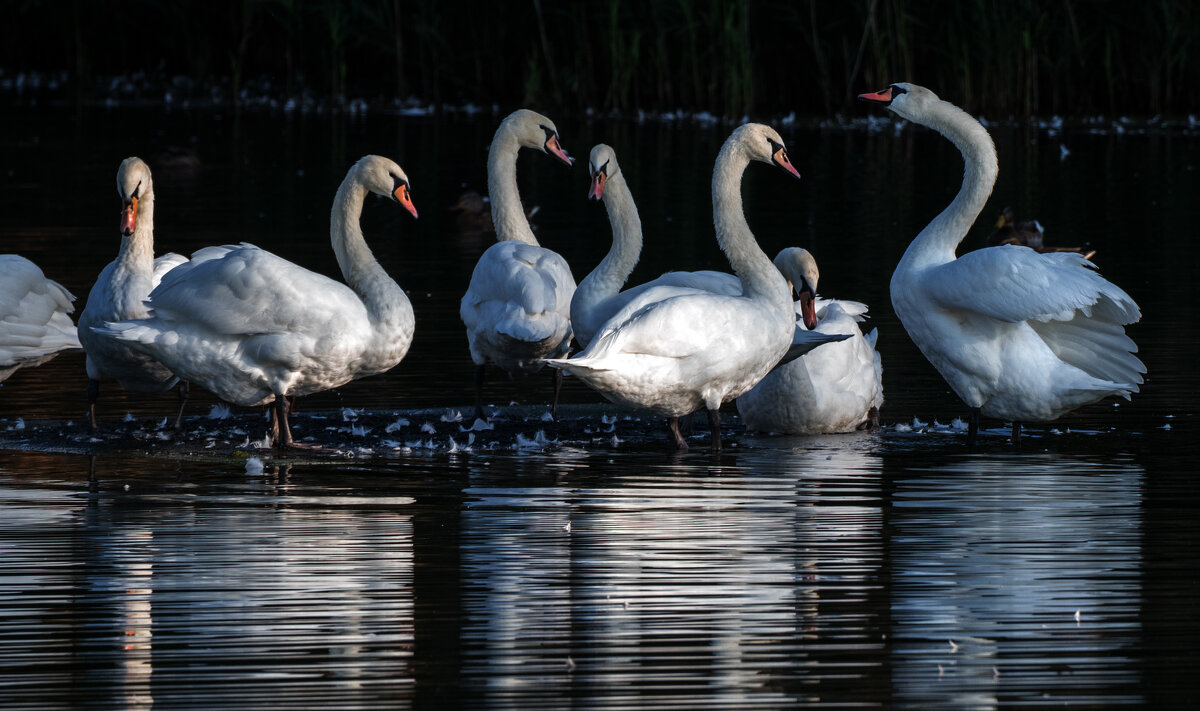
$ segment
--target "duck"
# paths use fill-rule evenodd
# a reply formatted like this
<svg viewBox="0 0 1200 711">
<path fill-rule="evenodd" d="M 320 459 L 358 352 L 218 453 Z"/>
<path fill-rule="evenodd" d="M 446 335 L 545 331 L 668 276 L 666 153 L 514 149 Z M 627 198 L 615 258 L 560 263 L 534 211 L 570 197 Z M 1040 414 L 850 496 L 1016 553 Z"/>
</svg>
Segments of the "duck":
<svg viewBox="0 0 1200 711">
<path fill-rule="evenodd" d="M 794 306 L 803 328 L 846 337 L 843 341 L 823 346 L 775 369 L 735 402 L 746 429 L 753 431 L 801 435 L 843 433 L 879 427 L 879 413 L 883 400 L 881 356 L 876 348 L 878 333 L 876 328 L 864 335 L 859 325 L 866 317 L 868 307 L 860 302 L 820 298 L 817 294 L 819 271 L 814 256 L 802 247 L 788 247 L 779 252 L 774 262 L 798 298 Z"/>
<path fill-rule="evenodd" d="M 288 418 L 292 398 L 332 389 L 356 379 L 386 372 L 401 362 L 408 351 L 416 328 L 411 301 L 375 258 L 362 233 L 359 220 L 367 193 L 385 196 L 417 217 L 408 176 L 394 160 L 369 154 L 351 166 L 334 197 L 330 225 L 332 251 L 346 283 L 313 272 L 252 244 L 213 246 L 196 251 L 190 261 L 170 271 L 149 295 L 149 317 L 106 324 L 102 332 L 156 359 L 181 376 L 206 388 L 226 402 L 248 407 L 270 405 L 272 416 L 271 444 L 279 448 L 306 449 L 320 447 L 295 441 Z"/>
<path fill-rule="evenodd" d="M 525 108 L 508 115 L 498 127 L 488 153 L 488 187 L 497 242 L 486 249 L 475 265 L 467 291 L 461 299 L 460 316 L 466 328 L 470 354 L 475 367 L 475 419 L 485 420 L 483 396 L 487 364 L 493 364 L 513 377 L 530 375 L 542 369 L 543 359 L 567 353 L 572 337 L 569 308 L 577 285 L 564 257 L 538 244 L 521 203 L 516 180 L 516 160 L 521 148 L 537 149 L 571 167 L 574 161 L 561 145 L 556 125 L 547 117 Z M 556 370 L 551 415 L 556 416 L 562 376 Z"/>
<path fill-rule="evenodd" d="M 713 270 L 667 272 L 652 280 L 622 291 L 639 258 L 643 243 L 642 227 L 638 210 L 613 148 L 602 143 L 594 146 L 589 156 L 589 199 L 603 201 L 612 232 L 612 245 L 607 255 L 579 284 L 571 302 L 571 320 L 576 342 L 585 348 L 612 317 L 633 303 L 635 309 L 642 308 L 655 298 L 674 293 L 668 287 L 702 290 L 736 297 L 743 293 L 743 284 L 736 275 Z M 831 341 L 828 337 L 797 325 L 792 347 L 781 362 L 785 363 L 820 345 Z"/>
<path fill-rule="evenodd" d="M 466 190 L 459 197 L 455 204 L 447 208 L 455 213 L 455 228 L 460 233 L 467 234 L 494 233 L 494 226 L 489 198 L 474 190 Z M 524 209 L 527 220 L 532 218 L 540 211 L 537 205 Z M 536 229 L 532 222 L 531 229 Z"/>
<path fill-rule="evenodd" d="M 998 158 L 990 134 L 975 118 L 923 86 L 897 82 L 880 91 L 858 95 L 860 99 L 884 107 L 903 118 L 935 130 L 956 145 L 964 159 L 964 179 L 955 199 L 914 238 L 895 268 L 889 285 L 893 309 L 910 337 L 968 408 L 967 445 L 974 448 L 981 416 L 1012 422 L 1012 441 L 1018 444 L 1023 422 L 1051 422 L 1069 412 L 1112 396 L 1128 399 L 1139 390 L 1146 368 L 1136 355 L 1137 347 L 1124 328 L 1141 320 L 1140 308 L 1126 292 L 1103 277 L 1083 255 L 1075 252 L 1039 252 L 1012 244 L 987 247 L 956 256 L 956 250 L 991 194 L 998 172 Z"/>
<path fill-rule="evenodd" d="M 799 173 L 790 162 L 782 137 L 771 127 L 750 122 L 736 128 L 722 146 L 713 170 L 712 187 L 715 234 L 743 288 L 739 295 L 719 294 L 702 289 L 673 286 L 651 288 L 614 315 L 586 348 L 572 358 L 546 358 L 546 363 L 577 377 L 612 402 L 649 411 L 666 417 L 671 448 L 681 451 L 689 448 L 679 429 L 679 417 L 707 407 L 713 452 L 721 451 L 719 406 L 745 393 L 786 355 L 796 324 L 789 290 L 782 275 L 759 247 L 743 213 L 740 184 L 743 173 L 752 159 L 772 164 L 799 179 Z"/>
<path fill-rule="evenodd" d="M 141 158 L 134 156 L 121 161 L 117 174 L 117 188 L 123 206 L 119 227 L 121 242 L 117 257 L 103 268 L 90 290 L 78 321 L 78 336 L 86 355 L 85 367 L 88 378 L 88 416 L 90 429 L 97 430 L 96 407 L 102 380 L 114 380 L 126 391 L 149 394 L 165 392 L 179 385 L 179 407 L 175 420 L 175 430 L 179 429 L 188 394 L 189 385 L 180 379 L 166 366 L 149 355 L 103 333 L 104 324 L 111 321 L 146 318 L 149 314 L 145 301 L 167 272 L 188 260 L 173 251 L 154 258 L 154 227 L 155 195 L 151 169 Z"/>
<path fill-rule="evenodd" d="M 1078 252 L 1084 254 L 1084 259 L 1091 260 L 1097 251 L 1076 247 L 1047 247 L 1044 243 L 1044 228 L 1038 220 L 1027 220 L 1017 221 L 1014 217 L 1014 210 L 1007 205 L 1002 210 L 995 224 L 995 229 L 987 239 L 987 246 L 994 246 L 1004 244 L 1015 244 L 1029 247 L 1040 253 L 1053 252 Z"/>
<path fill-rule="evenodd" d="M 70 315 L 74 310 L 75 297 L 59 283 L 46 277 L 41 268 L 27 258 L 14 254 L 0 255 L 0 382 L 4 382 L 19 369 L 38 366 L 52 359 L 61 353 L 81 349 L 76 327 Z"/>
</svg>

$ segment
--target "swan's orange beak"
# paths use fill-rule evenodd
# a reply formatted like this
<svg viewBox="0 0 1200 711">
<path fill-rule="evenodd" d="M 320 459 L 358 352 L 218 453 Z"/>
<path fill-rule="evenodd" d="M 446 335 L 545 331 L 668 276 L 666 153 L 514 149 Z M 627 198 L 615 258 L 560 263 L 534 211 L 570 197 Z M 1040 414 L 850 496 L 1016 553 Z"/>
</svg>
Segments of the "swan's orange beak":
<svg viewBox="0 0 1200 711">
<path fill-rule="evenodd" d="M 797 178 L 802 178 L 796 168 L 792 165 L 785 149 L 781 147 L 774 152 L 772 158 L 772 162 L 776 165 Z"/>
<path fill-rule="evenodd" d="M 588 194 L 588 198 L 592 200 L 599 200 L 602 198 L 604 187 L 606 180 L 606 174 L 602 171 L 597 171 L 593 176 Z"/>
<path fill-rule="evenodd" d="M 801 308 L 801 316 L 806 329 L 810 331 L 814 330 L 818 324 L 818 320 L 815 312 L 814 299 L 813 293 L 806 288 L 800 292 L 799 297 Z"/>
<path fill-rule="evenodd" d="M 561 146 L 557 134 L 552 134 L 548 136 L 544 146 L 545 151 L 554 156 L 569 166 L 573 165 L 574 161 Z"/>
<path fill-rule="evenodd" d="M 858 94 L 858 99 L 874 103 L 879 103 L 887 106 L 894 98 L 894 87 L 890 86 L 877 92 Z"/>
<path fill-rule="evenodd" d="M 124 235 L 131 235 L 136 230 L 138 198 L 133 196 L 127 206 L 122 210 L 119 230 Z"/>
<path fill-rule="evenodd" d="M 402 183 L 397 186 L 393 192 L 393 197 L 404 207 L 410 212 L 414 218 L 418 218 L 418 213 L 411 199 L 409 185 Z"/>
</svg>

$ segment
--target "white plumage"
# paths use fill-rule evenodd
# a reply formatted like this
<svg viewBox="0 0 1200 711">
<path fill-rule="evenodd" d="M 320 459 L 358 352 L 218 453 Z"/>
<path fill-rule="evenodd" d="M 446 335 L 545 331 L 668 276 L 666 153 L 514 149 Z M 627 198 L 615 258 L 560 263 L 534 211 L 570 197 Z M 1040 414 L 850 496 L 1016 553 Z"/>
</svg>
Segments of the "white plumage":
<svg viewBox="0 0 1200 711">
<path fill-rule="evenodd" d="M 475 266 L 469 286 L 460 304 L 460 315 L 466 327 L 471 357 L 476 366 L 476 418 L 484 417 L 482 406 L 483 369 L 488 362 L 497 365 L 511 375 L 527 375 L 543 368 L 542 358 L 566 353 L 571 339 L 570 306 L 576 285 L 567 262 L 558 254 L 538 245 L 521 204 L 516 181 L 516 159 L 521 147 L 541 150 L 569 165 L 574 162 L 560 146 L 557 130 L 551 120 L 530 110 L 517 110 L 501 123 L 490 146 L 488 164 L 488 186 L 497 241 L 483 253 Z"/>
<path fill-rule="evenodd" d="M 45 277 L 41 269 L 24 257 L 10 254 L 0 256 L 0 383 L 20 368 L 37 366 L 49 360 L 62 351 L 81 348 L 76 329 L 69 315 L 74 311 L 74 296 L 58 283 Z"/>
<path fill-rule="evenodd" d="M 773 163 L 797 176 L 776 131 L 760 124 L 747 124 L 736 129 L 721 149 L 713 174 L 714 219 L 717 238 L 742 284 L 742 294 L 730 295 L 680 287 L 654 287 L 620 309 L 581 353 L 570 359 L 554 359 L 546 361 L 577 376 L 612 401 L 649 410 L 666 416 L 677 448 L 687 448 L 678 431 L 678 418 L 704 406 L 709 410 L 714 448 L 719 448 L 719 405 L 744 393 L 783 358 L 789 347 L 795 327 L 791 299 L 784 279 L 756 243 L 742 212 L 740 180 L 750 159 Z"/>
<path fill-rule="evenodd" d="M 384 372 L 399 363 L 408 350 L 414 332 L 414 315 L 409 299 L 375 259 L 363 237 L 358 221 L 367 192 L 394 198 L 414 215 L 407 176 L 399 166 L 387 158 L 367 155 L 351 168 L 335 196 L 331 217 L 331 242 L 346 285 L 308 270 L 250 244 L 210 247 L 197 251 L 190 262 L 170 271 L 150 295 L 151 318 L 109 324 L 105 332 L 164 362 L 180 376 L 204 386 L 224 400 L 244 406 L 276 403 L 275 444 L 295 446 L 286 422 L 286 398 L 327 390 L 355 379 Z"/>
<path fill-rule="evenodd" d="M 864 336 L 858 324 L 866 318 L 867 306 L 858 302 L 817 298 L 813 301 L 817 333 L 849 336 L 845 340 L 822 346 L 772 371 L 752 389 L 737 399 L 737 407 L 747 428 L 755 431 L 797 434 L 844 433 L 876 421 L 883 401 L 881 358 L 876 349 L 877 330 Z M 792 247 L 781 251 L 774 262 L 795 289 L 815 296 L 819 275 L 815 261 L 806 249 Z M 797 315 L 803 317 L 804 308 L 801 300 L 794 305 Z"/>
<path fill-rule="evenodd" d="M 1014 422 L 1014 436 L 1021 422 L 1049 422 L 1070 411 L 1112 395 L 1128 398 L 1138 387 L 1146 370 L 1123 326 L 1139 321 L 1141 312 L 1128 294 L 1099 275 L 1092 264 L 1077 253 L 1040 253 L 1014 245 L 984 248 L 956 258 L 955 251 L 991 193 L 998 169 L 995 147 L 986 129 L 971 116 L 921 86 L 900 83 L 861 98 L 883 104 L 902 117 L 932 128 L 953 141 L 966 161 L 963 185 L 954 201 L 913 240 L 893 274 L 890 291 L 894 309 L 912 339 L 972 411 L 969 440 L 973 442 L 979 414 Z"/>
<path fill-rule="evenodd" d="M 127 390 L 140 393 L 158 393 L 172 388 L 179 380 L 171 370 L 151 356 L 95 329 L 111 321 L 144 318 L 149 314 L 145 301 L 166 272 L 188 260 L 172 252 L 154 259 L 154 221 L 155 195 L 150 168 L 138 157 L 129 157 L 122 162 L 117 173 L 117 184 L 123 207 L 120 225 L 122 239 L 117 258 L 103 268 L 91 289 L 78 321 L 79 339 L 86 353 L 86 369 L 89 380 L 89 420 L 95 429 L 95 405 L 101 381 L 111 379 Z"/>
</svg>

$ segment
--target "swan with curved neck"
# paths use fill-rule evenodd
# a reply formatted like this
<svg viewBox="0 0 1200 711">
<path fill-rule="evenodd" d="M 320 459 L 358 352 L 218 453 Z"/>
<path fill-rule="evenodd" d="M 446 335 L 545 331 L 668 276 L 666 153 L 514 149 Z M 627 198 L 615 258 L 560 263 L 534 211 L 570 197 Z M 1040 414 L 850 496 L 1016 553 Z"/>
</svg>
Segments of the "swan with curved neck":
<svg viewBox="0 0 1200 711">
<path fill-rule="evenodd" d="M 81 349 L 76 328 L 69 315 L 73 310 L 74 296 L 57 282 L 46 278 L 41 269 L 30 260 L 15 254 L 0 255 L 0 383 L 20 368 L 37 366 L 50 360 L 62 351 Z"/>
<path fill-rule="evenodd" d="M 277 446 L 299 447 L 289 428 L 287 398 L 323 391 L 362 377 L 385 372 L 400 362 L 408 351 L 414 333 L 414 315 L 410 300 L 379 264 L 366 243 L 358 222 L 367 193 L 389 197 L 416 217 L 407 176 L 397 163 L 379 156 L 365 156 L 352 167 L 338 189 L 332 206 L 330 234 L 333 252 L 346 283 L 337 282 L 247 243 L 206 248 L 196 252 L 190 262 L 169 272 L 150 295 L 151 317 L 108 324 L 103 331 L 162 361 L 182 377 L 197 382 L 225 401 L 244 406 L 273 404 L 272 442 Z"/>
<path fill-rule="evenodd" d="M 955 252 L 990 195 L 999 168 L 991 135 L 977 120 L 924 87 L 899 82 L 877 92 L 860 95 L 860 99 L 885 106 L 899 116 L 933 129 L 955 143 L 965 162 L 963 184 L 952 202 L 917 235 L 895 268 L 890 287 L 894 310 L 912 339 L 970 409 L 968 443 L 974 445 L 980 415 L 1012 421 L 1014 442 L 1019 438 L 1021 422 L 1050 422 L 1070 411 L 1112 395 L 1128 398 L 1139 389 L 1145 367 L 1134 354 L 1137 348 L 1123 328 L 1141 318 L 1137 305 L 1124 291 L 1101 277 L 1080 253 L 1041 253 L 1014 245 L 988 247 L 956 257 Z"/>
<path fill-rule="evenodd" d="M 826 345 L 775 369 L 737 400 L 737 408 L 749 430 L 790 434 L 840 433 L 878 424 L 878 409 L 882 404 L 881 359 L 875 348 L 877 331 L 864 336 L 859 326 L 867 311 L 866 305 L 856 302 L 816 298 L 819 273 L 814 257 L 804 248 L 790 247 L 779 252 L 774 262 L 799 297 L 795 303 L 795 311 L 808 329 L 833 336 L 843 336 L 844 340 Z"/>
<path fill-rule="evenodd" d="M 497 130 L 488 153 L 488 187 L 497 242 L 486 250 L 474 268 L 468 290 L 461 300 L 460 315 L 466 327 L 471 356 L 475 366 L 476 379 L 475 418 L 484 420 L 483 391 L 486 364 L 492 363 L 511 375 L 529 375 L 543 368 L 542 358 L 566 353 L 571 339 L 570 304 L 576 285 L 569 267 L 561 255 L 539 246 L 522 207 L 516 181 L 516 162 L 520 148 L 538 149 L 570 166 L 574 161 L 562 148 L 553 121 L 533 111 L 518 110 L 504 119 Z M 556 372 L 554 402 L 555 409 L 562 376 Z"/>
<path fill-rule="evenodd" d="M 547 359 L 548 364 L 576 375 L 611 401 L 650 410 L 667 417 L 674 448 L 688 448 L 678 429 L 678 418 L 704 406 L 708 408 L 713 449 L 720 449 L 719 410 L 721 404 L 746 392 L 786 355 L 795 329 L 791 298 L 785 280 L 757 244 L 742 211 L 740 180 L 751 159 L 773 164 L 798 178 L 777 131 L 760 124 L 747 124 L 736 129 L 723 145 L 714 168 L 712 187 L 715 235 L 743 287 L 737 296 L 672 286 L 648 290 L 640 303 L 631 303 L 612 317 L 597 336 L 578 356 L 568 359 Z"/>
<path fill-rule="evenodd" d="M 150 168 L 138 157 L 129 157 L 122 162 L 117 173 L 117 185 L 123 208 L 120 221 L 121 244 L 116 259 L 104 267 L 90 291 L 78 324 L 78 335 L 86 354 L 85 364 L 88 377 L 89 422 L 92 429 L 96 428 L 95 412 L 101 380 L 115 380 L 123 389 L 140 393 L 159 393 L 180 384 L 180 405 L 174 425 L 178 430 L 187 396 L 187 382 L 181 382 L 170 369 L 152 357 L 93 329 L 109 321 L 143 318 L 149 314 L 144 302 L 166 272 L 187 260 L 174 252 L 154 258 L 154 224 L 155 194 Z"/>
</svg>

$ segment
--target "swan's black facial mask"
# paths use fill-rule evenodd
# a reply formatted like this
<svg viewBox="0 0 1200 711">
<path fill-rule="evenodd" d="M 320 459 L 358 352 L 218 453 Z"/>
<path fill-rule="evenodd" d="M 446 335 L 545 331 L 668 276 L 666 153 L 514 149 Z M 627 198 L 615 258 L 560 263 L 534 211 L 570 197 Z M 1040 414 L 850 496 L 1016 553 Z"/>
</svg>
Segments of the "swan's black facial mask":
<svg viewBox="0 0 1200 711">
<path fill-rule="evenodd" d="M 404 179 L 393 175 L 394 183 L 394 187 L 392 193 L 392 197 L 416 218 L 419 216 L 411 198 L 411 191 L 410 187 Z"/>
<path fill-rule="evenodd" d="M 880 104 L 884 106 L 889 106 L 894 101 L 896 97 L 907 92 L 903 87 L 893 84 L 884 89 L 877 92 L 860 94 L 857 98 L 867 102 Z"/>
</svg>

